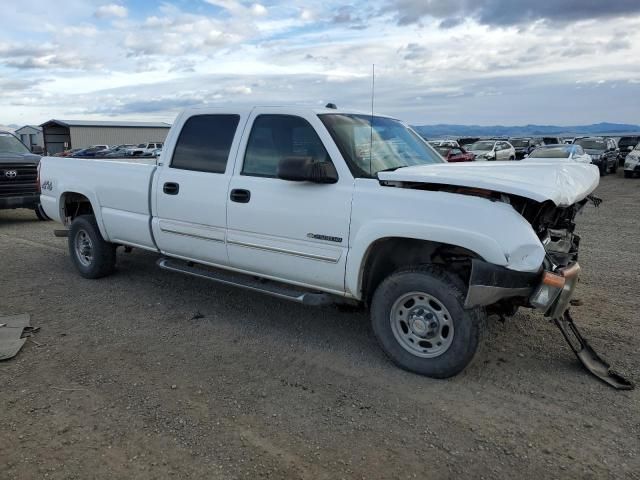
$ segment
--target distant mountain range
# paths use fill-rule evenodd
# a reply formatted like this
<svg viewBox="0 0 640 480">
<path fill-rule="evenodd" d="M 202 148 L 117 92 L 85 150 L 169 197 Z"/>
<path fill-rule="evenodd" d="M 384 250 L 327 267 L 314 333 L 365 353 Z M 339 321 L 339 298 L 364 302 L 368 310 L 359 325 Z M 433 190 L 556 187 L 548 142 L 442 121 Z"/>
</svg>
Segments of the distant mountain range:
<svg viewBox="0 0 640 480">
<path fill-rule="evenodd" d="M 640 125 L 608 123 L 604 122 L 598 124 L 571 126 L 537 125 L 511 126 L 503 126 L 499 125 L 493 126 L 465 125 L 446 124 L 413 126 L 416 131 L 427 138 L 448 137 L 477 137 L 498 136 L 502 137 L 519 136 L 543 136 L 547 135 L 562 136 L 591 135 L 609 135 L 640 134 Z"/>
</svg>

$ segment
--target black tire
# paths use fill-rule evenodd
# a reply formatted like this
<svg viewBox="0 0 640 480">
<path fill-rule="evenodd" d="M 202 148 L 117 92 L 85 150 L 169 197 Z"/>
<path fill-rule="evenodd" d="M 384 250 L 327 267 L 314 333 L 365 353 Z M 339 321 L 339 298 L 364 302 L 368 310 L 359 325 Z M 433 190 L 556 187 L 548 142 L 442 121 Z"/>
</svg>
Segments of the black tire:
<svg viewBox="0 0 640 480">
<path fill-rule="evenodd" d="M 508 159 L 511 161 L 517 160 L 516 159 L 516 158 L 512 156 Z"/>
<path fill-rule="evenodd" d="M 616 174 L 617 172 L 618 167 L 618 163 L 617 158 L 616 160 L 613 164 L 611 171 L 611 173 Z"/>
<path fill-rule="evenodd" d="M 39 221 L 50 221 L 51 219 L 46 214 L 40 203 L 37 203 L 39 204 L 35 207 L 34 211 Z"/>
<path fill-rule="evenodd" d="M 607 165 L 606 163 L 602 163 L 600 166 L 600 176 L 606 176 L 607 174 Z"/>
<path fill-rule="evenodd" d="M 105 241 L 100 232 L 95 219 L 93 215 L 81 215 L 74 219 L 69 230 L 68 243 L 69 250 L 72 261 L 82 277 L 90 279 L 96 279 L 109 275 L 115 270 L 116 258 L 116 245 Z M 82 243 L 85 250 L 79 247 Z M 85 255 L 81 254 L 84 251 Z"/>
<path fill-rule="evenodd" d="M 632 178 L 633 176 L 633 172 L 631 171 L 624 171 L 624 177 L 627 178 Z"/>
<path fill-rule="evenodd" d="M 384 280 L 375 291 L 370 308 L 373 330 L 383 350 L 395 364 L 406 370 L 433 378 L 448 378 L 461 372 L 472 360 L 478 349 L 486 324 L 486 315 L 482 309 L 464 309 L 464 295 L 460 282 L 456 282 L 440 268 L 433 266 L 425 266 L 420 268 L 398 271 Z M 414 323 L 409 331 L 408 321 L 403 327 L 401 319 L 394 328 L 394 322 L 404 314 L 407 321 L 411 316 L 413 307 L 425 310 L 415 303 L 407 307 L 401 302 L 408 296 L 414 296 L 426 293 L 426 304 L 431 305 L 431 298 L 445 310 L 438 310 L 452 324 L 450 343 L 444 351 L 437 353 L 437 347 L 431 345 L 437 355 L 430 358 L 421 357 L 416 351 L 422 347 L 423 341 L 418 345 L 397 338 L 407 338 L 412 335 Z M 426 318 L 437 318 L 427 314 Z M 429 346 L 428 337 L 420 337 L 426 339 Z M 430 354 L 425 349 L 423 354 Z M 403 314 L 402 308 L 407 308 Z"/>
</svg>

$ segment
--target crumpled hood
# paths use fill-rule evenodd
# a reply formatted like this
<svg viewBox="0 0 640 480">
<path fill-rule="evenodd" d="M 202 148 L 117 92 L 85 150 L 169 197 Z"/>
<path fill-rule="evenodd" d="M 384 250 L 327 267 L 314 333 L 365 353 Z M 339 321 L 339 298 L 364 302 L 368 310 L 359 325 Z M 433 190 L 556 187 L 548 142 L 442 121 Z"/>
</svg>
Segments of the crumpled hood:
<svg viewBox="0 0 640 480">
<path fill-rule="evenodd" d="M 40 161 L 40 156 L 35 154 L 27 153 L 23 154 L 13 153 L 0 152 L 0 168 L 3 163 L 9 163 L 16 164 L 14 163 L 36 164 Z"/>
<path fill-rule="evenodd" d="M 583 199 L 596 189 L 599 182 L 599 169 L 591 164 L 572 162 L 547 163 L 541 164 L 508 161 L 510 162 L 447 163 L 408 167 L 401 168 L 395 171 L 378 173 L 378 178 L 383 181 L 407 182 L 448 185 L 477 188 L 521 196 L 538 202 L 551 201 L 557 206 L 569 206 Z"/>
</svg>

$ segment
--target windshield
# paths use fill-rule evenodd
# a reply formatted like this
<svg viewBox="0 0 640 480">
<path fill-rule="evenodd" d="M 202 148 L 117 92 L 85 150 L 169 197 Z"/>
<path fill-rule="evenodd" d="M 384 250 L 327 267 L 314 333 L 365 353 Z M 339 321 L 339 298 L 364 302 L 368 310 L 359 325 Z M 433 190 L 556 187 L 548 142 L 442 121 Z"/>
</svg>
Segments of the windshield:
<svg viewBox="0 0 640 480">
<path fill-rule="evenodd" d="M 530 155 L 529 158 L 569 158 L 570 156 L 572 147 L 568 146 L 566 147 L 561 147 L 539 148 L 535 149 Z"/>
<path fill-rule="evenodd" d="M 410 166 L 444 163 L 443 159 L 420 137 L 400 122 L 389 118 L 352 114 L 320 114 L 320 119 L 328 130 L 355 177 L 372 177 L 381 171 Z M 373 129 L 370 125 L 373 118 Z"/>
<path fill-rule="evenodd" d="M 606 148 L 604 140 L 596 139 L 579 139 L 575 141 L 576 144 L 581 146 L 585 149 L 600 150 L 605 150 Z"/>
<path fill-rule="evenodd" d="M 30 153 L 27 147 L 23 144 L 15 137 L 9 134 L 0 134 L 0 154 L 4 153 L 25 154 Z"/>
<path fill-rule="evenodd" d="M 472 144 L 468 149 L 474 151 L 489 151 L 493 150 L 494 144 L 496 142 L 488 141 L 480 141 Z"/>
<path fill-rule="evenodd" d="M 640 139 L 639 137 L 622 137 L 617 145 L 621 148 L 626 148 L 630 146 L 636 146 L 638 143 Z"/>
<path fill-rule="evenodd" d="M 530 143 L 530 141 L 525 139 L 512 139 L 508 141 L 515 147 L 528 147 Z"/>
</svg>

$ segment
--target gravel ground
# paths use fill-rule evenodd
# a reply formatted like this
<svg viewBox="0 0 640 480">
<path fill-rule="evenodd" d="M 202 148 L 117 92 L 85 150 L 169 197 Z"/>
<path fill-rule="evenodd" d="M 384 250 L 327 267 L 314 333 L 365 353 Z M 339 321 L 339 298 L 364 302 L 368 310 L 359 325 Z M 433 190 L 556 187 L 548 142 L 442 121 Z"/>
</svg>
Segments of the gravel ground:
<svg viewBox="0 0 640 480">
<path fill-rule="evenodd" d="M 504 323 L 491 320 L 484 349 L 470 368 L 455 378 L 441 382 L 407 373 L 392 366 L 376 344 L 365 313 L 343 313 L 333 308 L 314 309 L 156 269 L 154 255 L 137 251 L 120 255 L 118 273 L 99 281 L 82 280 L 72 268 L 64 239 L 52 237 L 53 223 L 38 222 L 29 211 L 0 211 L 0 313 L 29 313 L 41 330 L 13 360 L 0 363 L 0 479 L 54 478 L 309 478 L 640 478 L 640 393 L 615 391 L 584 372 L 555 327 L 536 314 L 523 312 Z M 629 378 L 640 381 L 640 325 L 638 288 L 640 284 L 640 180 L 624 180 L 620 171 L 604 178 L 597 192 L 605 201 L 599 209 L 589 207 L 581 217 L 583 279 L 577 291 L 583 305 L 574 308 L 575 319 L 596 349 Z"/>
</svg>

